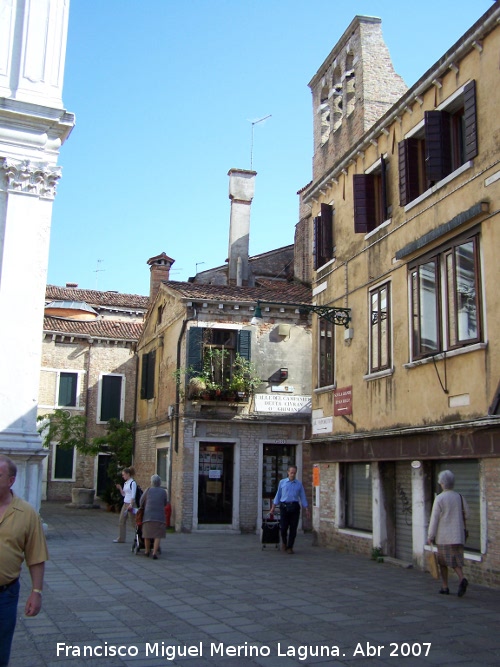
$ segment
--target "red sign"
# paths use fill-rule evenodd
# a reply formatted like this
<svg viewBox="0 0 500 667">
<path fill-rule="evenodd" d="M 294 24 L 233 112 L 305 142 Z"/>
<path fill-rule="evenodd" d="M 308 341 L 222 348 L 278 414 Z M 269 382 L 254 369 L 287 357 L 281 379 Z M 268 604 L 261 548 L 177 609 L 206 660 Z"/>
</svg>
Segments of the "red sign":
<svg viewBox="0 0 500 667">
<path fill-rule="evenodd" d="M 352 386 L 337 389 L 334 393 L 334 416 L 348 415 L 352 415 Z"/>
</svg>

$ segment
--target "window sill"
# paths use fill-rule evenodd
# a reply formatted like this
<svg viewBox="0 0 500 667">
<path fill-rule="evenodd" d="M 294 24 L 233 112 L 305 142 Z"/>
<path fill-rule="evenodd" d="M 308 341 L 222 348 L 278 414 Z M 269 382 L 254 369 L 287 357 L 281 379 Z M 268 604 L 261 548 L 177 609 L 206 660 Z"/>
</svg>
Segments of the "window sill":
<svg viewBox="0 0 500 667">
<path fill-rule="evenodd" d="M 313 390 L 314 395 L 315 394 L 320 394 L 329 392 L 337 390 L 336 389 L 336 383 L 334 384 L 317 388 Z"/>
<path fill-rule="evenodd" d="M 366 375 L 363 376 L 363 380 L 368 381 L 376 380 L 382 378 L 390 376 L 394 374 L 394 368 L 389 368 L 381 371 L 370 373 Z"/>
<path fill-rule="evenodd" d="M 382 229 L 388 227 L 391 223 L 393 218 L 389 218 L 383 222 L 374 229 L 366 234 L 364 237 L 365 241 L 369 239 Z"/>
<path fill-rule="evenodd" d="M 348 528 L 339 528 L 338 531 L 340 534 L 347 535 L 355 537 L 363 538 L 372 541 L 373 539 L 373 535 L 371 532 L 367 532 L 359 530 Z"/>
<path fill-rule="evenodd" d="M 435 184 L 416 198 L 406 205 L 404 207 L 404 211 L 407 212 L 416 206 L 453 180 L 473 166 L 473 161 L 471 160 L 462 165 L 443 179 Z"/>
<path fill-rule="evenodd" d="M 487 343 L 478 343 L 458 349 L 454 349 L 446 352 L 446 359 L 477 351 L 483 350 L 487 348 Z M 444 351 L 431 356 L 416 360 L 403 365 L 403 368 L 408 369 L 424 365 L 429 363 L 433 363 L 433 360 L 442 360 L 445 356 Z"/>
</svg>

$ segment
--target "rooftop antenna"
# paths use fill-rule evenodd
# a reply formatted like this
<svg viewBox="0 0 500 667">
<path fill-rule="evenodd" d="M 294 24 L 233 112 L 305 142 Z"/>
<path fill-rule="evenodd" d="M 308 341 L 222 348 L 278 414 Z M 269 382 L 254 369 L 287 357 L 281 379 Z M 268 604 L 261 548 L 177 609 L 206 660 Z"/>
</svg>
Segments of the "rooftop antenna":
<svg viewBox="0 0 500 667">
<path fill-rule="evenodd" d="M 99 259 L 97 261 L 97 267 L 94 271 L 96 274 L 96 290 L 98 287 L 98 273 L 101 272 L 105 271 L 105 269 L 99 268 L 99 265 L 105 260 Z"/>
<path fill-rule="evenodd" d="M 195 275 L 197 274 L 198 270 L 198 266 L 206 263 L 204 262 L 198 262 L 197 264 L 196 262 L 195 269 Z"/>
<path fill-rule="evenodd" d="M 251 121 L 251 145 L 250 166 L 250 170 L 254 169 L 253 168 L 253 153 L 254 131 L 254 126 L 257 124 L 262 122 L 273 116 L 270 114 L 266 116 L 254 121 Z"/>
</svg>

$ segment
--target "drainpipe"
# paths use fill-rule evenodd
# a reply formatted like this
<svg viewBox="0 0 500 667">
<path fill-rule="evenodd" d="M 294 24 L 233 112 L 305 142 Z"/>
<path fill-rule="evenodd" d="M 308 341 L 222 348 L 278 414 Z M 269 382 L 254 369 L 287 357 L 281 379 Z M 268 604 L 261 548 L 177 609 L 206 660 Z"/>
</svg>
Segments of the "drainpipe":
<svg viewBox="0 0 500 667">
<path fill-rule="evenodd" d="M 174 448 L 175 453 L 178 453 L 179 443 L 179 421 L 180 399 L 180 384 L 179 379 L 176 383 L 175 405 L 174 420 Z M 184 320 L 183 321 L 177 344 L 177 353 L 176 368 L 178 372 L 181 367 L 181 354 L 182 342 L 188 322 L 197 319 L 197 312 L 194 308 L 192 316 Z M 168 486 L 170 499 L 170 503 L 172 501 L 171 492 L 172 465 L 173 457 L 173 451 L 171 451 L 168 478 Z M 179 378 L 179 374 L 177 374 L 177 378 Z"/>
</svg>

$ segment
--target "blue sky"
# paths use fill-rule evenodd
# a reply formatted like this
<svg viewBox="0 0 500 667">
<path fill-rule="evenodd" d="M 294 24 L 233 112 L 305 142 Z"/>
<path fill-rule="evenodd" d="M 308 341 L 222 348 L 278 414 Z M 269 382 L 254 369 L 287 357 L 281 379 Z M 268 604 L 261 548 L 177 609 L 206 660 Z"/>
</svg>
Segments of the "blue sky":
<svg viewBox="0 0 500 667">
<path fill-rule="evenodd" d="M 311 94 L 307 84 L 356 14 L 379 16 L 396 71 L 410 87 L 493 3 L 489 0 L 421 0 L 417 3 L 370 0 L 343 2 L 326 0 L 71 0 L 63 97 L 65 108 L 76 114 L 76 126 L 58 158 L 63 171 L 53 211 L 48 283 L 60 285 L 75 281 L 83 288 L 147 294 L 150 288 L 147 259 L 164 251 L 176 260 L 170 276 L 175 280 L 185 280 L 199 270 L 223 264 L 227 256 L 229 220 L 228 169 L 250 168 L 252 123 L 270 114 L 270 119 L 254 125 L 253 167 L 257 172 L 255 197 L 252 205 L 250 251 L 252 255 L 291 243 L 298 218 L 298 190 L 310 181 L 313 148 Z"/>
</svg>

